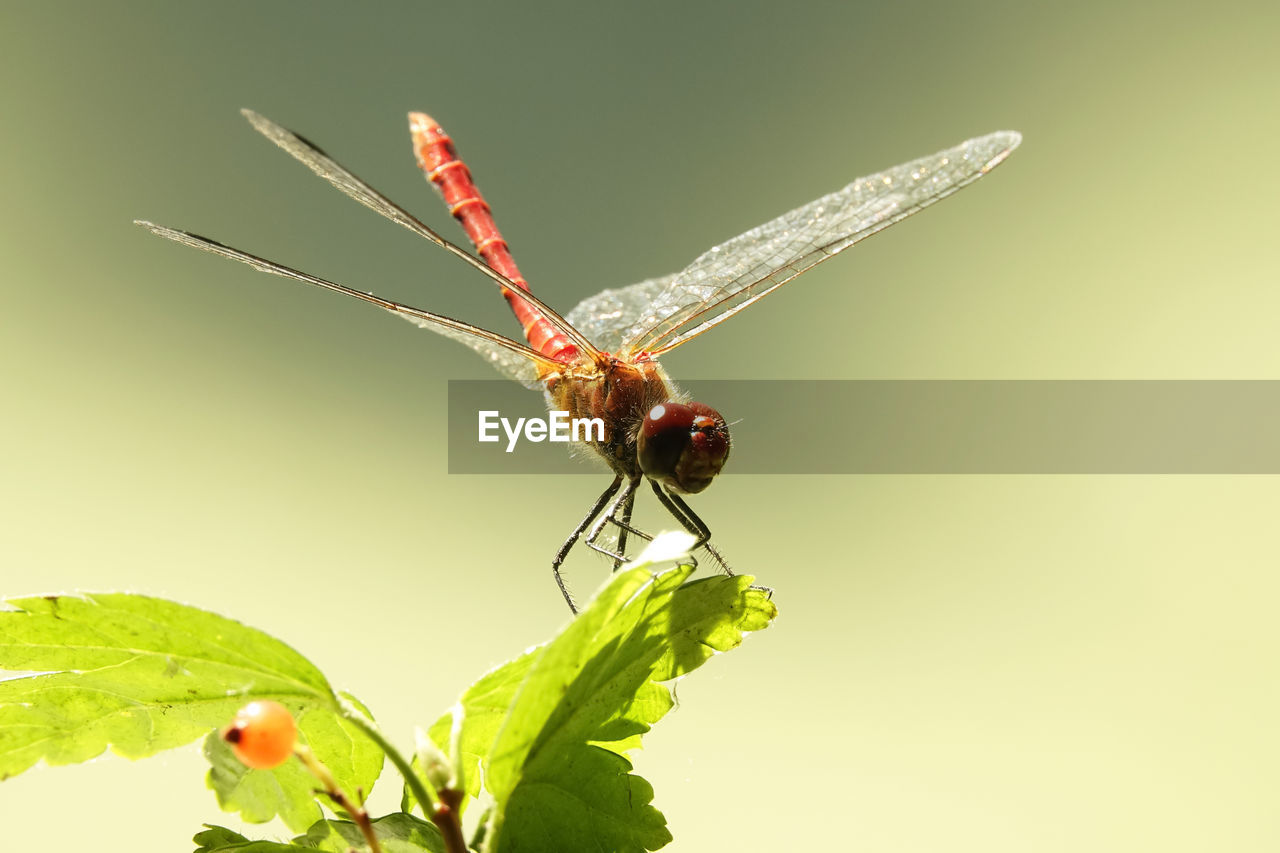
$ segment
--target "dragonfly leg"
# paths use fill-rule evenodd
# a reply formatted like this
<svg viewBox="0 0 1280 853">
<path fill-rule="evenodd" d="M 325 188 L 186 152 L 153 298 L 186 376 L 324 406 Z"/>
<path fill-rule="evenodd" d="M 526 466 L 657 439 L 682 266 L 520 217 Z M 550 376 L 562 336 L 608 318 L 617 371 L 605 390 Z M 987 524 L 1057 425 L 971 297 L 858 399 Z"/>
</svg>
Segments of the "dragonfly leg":
<svg viewBox="0 0 1280 853">
<path fill-rule="evenodd" d="M 609 520 L 612 524 L 628 534 L 636 536 L 646 541 L 652 541 L 653 536 L 635 526 L 616 518 L 610 518 Z"/>
<path fill-rule="evenodd" d="M 650 480 L 651 485 L 655 494 L 663 505 L 686 530 L 698 538 L 691 550 L 701 547 L 708 552 L 726 575 L 732 576 L 736 574 L 729 566 L 717 549 L 709 543 L 711 533 L 709 528 L 678 495 L 664 490 L 657 481 Z"/>
<path fill-rule="evenodd" d="M 626 560 L 625 552 L 620 548 L 613 550 L 597 543 L 606 525 L 611 522 L 622 527 L 617 518 L 620 508 L 628 511 L 633 504 L 638 480 L 628 480 L 606 511 L 597 518 L 586 538 L 586 543 L 588 547 L 613 559 L 616 567 Z M 640 533 L 628 524 L 624 532 Z M 625 543 L 625 539 L 620 537 L 620 545 Z"/>
<path fill-rule="evenodd" d="M 619 474 L 600 496 L 589 512 L 581 521 L 563 544 L 553 560 L 553 572 L 556 582 L 570 609 L 574 614 L 578 612 L 577 608 L 560 572 L 560 568 L 575 543 L 581 538 L 582 534 L 597 517 L 618 491 L 622 484 L 622 478 Z"/>
<path fill-rule="evenodd" d="M 635 499 L 635 490 L 633 489 L 624 500 L 621 508 L 622 512 L 621 520 L 614 518 L 612 519 L 619 529 L 617 544 L 618 555 L 615 557 L 612 571 L 616 572 L 624 562 L 628 533 L 633 533 L 648 540 L 650 537 L 630 525 Z"/>
</svg>

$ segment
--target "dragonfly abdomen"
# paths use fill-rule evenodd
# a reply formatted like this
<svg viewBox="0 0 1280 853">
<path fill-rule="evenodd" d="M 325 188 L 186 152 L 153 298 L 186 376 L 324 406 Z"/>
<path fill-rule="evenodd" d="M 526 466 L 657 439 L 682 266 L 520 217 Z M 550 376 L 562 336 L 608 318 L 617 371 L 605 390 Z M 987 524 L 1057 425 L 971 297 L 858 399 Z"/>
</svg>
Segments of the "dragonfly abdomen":
<svg viewBox="0 0 1280 853">
<path fill-rule="evenodd" d="M 409 115 L 414 151 L 420 168 L 440 192 L 452 215 L 459 221 L 479 254 L 490 266 L 525 291 L 531 290 L 520 272 L 491 214 L 489 206 L 474 183 L 466 165 L 458 156 L 451 139 L 435 121 L 425 114 L 416 112 Z M 508 290 L 504 295 L 516 316 L 531 347 L 544 355 L 566 364 L 577 360 L 580 351 L 542 313 Z"/>
</svg>

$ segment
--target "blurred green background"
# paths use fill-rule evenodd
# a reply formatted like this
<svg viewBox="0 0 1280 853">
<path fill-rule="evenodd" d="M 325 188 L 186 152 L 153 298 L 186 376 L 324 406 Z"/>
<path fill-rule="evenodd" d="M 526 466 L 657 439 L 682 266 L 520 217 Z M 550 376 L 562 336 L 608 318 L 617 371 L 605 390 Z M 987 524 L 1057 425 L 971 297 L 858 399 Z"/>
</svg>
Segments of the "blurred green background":
<svg viewBox="0 0 1280 853">
<path fill-rule="evenodd" d="M 369 308 L 156 240 L 129 223 L 139 217 L 195 230 L 329 278 L 513 333 L 504 304 L 455 261 L 336 193 L 255 134 L 236 112 L 248 105 L 314 139 L 360 175 L 447 233 L 458 234 L 413 165 L 404 113 L 428 110 L 457 138 L 536 292 L 563 310 L 598 289 L 676 270 L 705 248 L 864 174 L 1001 127 L 1022 130 L 1025 145 L 990 179 L 832 262 L 666 360 L 675 378 L 1280 378 L 1280 249 L 1275 182 L 1280 74 L 1275 3 L 928 3 L 885 4 L 4 3 L 0 8 L 3 307 L 0 311 L 0 592 L 132 589 L 198 604 L 276 633 L 368 703 L 401 744 L 481 672 L 550 635 L 567 615 L 547 569 L 551 554 L 606 478 L 448 477 L 444 449 L 446 380 L 493 375 L 470 351 Z M 679 686 L 680 704 L 636 758 L 682 850 L 1032 851 L 1273 851 L 1280 848 L 1280 707 L 1276 675 L 1280 484 L 1272 477 L 750 477 L 729 475 L 695 502 L 734 564 L 777 589 L 778 624 Z M 81 768 L 36 769 L 0 785 L 3 849 L 179 851 L 202 821 L 221 821 L 195 747 L 136 764 L 108 757 Z M 798 440 L 839 442 L 845 426 L 794 412 Z M 571 573 L 580 591 L 602 578 L 605 564 L 582 556 Z"/>
</svg>

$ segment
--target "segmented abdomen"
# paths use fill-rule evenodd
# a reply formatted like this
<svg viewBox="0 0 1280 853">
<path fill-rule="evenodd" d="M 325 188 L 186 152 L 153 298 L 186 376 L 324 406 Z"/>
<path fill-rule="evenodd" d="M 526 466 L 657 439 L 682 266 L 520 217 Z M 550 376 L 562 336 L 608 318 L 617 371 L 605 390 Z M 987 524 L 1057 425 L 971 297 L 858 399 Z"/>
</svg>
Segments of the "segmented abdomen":
<svg viewBox="0 0 1280 853">
<path fill-rule="evenodd" d="M 526 291 L 530 291 L 492 217 L 489 206 L 474 183 L 467 167 L 458 157 L 451 139 L 435 121 L 424 113 L 410 113 L 410 126 L 416 159 L 427 178 L 437 187 L 453 216 L 460 222 L 479 254 L 489 266 Z M 504 295 L 521 325 L 529 345 L 540 353 L 563 363 L 570 363 L 578 357 L 580 351 L 542 313 L 508 290 L 504 290 Z"/>
</svg>

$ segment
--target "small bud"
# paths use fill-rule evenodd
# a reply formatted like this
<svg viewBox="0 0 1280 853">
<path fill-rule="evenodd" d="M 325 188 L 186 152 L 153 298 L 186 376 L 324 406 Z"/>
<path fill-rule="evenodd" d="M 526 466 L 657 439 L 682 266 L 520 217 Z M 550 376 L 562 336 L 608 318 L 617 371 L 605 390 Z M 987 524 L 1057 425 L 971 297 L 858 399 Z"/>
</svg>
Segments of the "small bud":
<svg viewBox="0 0 1280 853">
<path fill-rule="evenodd" d="M 415 728 L 416 751 L 420 769 L 428 782 L 435 791 L 452 787 L 454 780 L 454 774 L 453 769 L 448 759 L 422 728 Z"/>
</svg>

